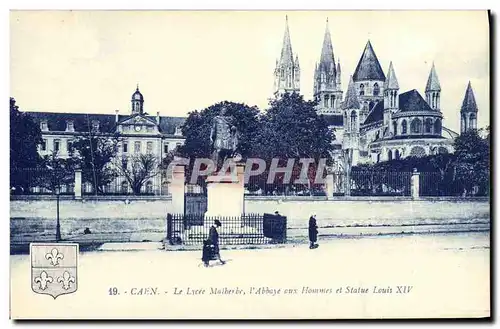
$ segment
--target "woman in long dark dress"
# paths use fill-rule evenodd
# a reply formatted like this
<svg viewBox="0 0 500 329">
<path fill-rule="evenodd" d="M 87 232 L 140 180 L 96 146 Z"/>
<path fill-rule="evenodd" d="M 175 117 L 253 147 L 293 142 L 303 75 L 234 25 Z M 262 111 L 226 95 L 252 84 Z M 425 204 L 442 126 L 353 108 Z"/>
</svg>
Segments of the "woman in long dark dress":
<svg viewBox="0 0 500 329">
<path fill-rule="evenodd" d="M 219 242 L 219 235 L 217 229 L 217 227 L 221 227 L 222 225 L 220 221 L 219 220 L 215 220 L 213 225 L 210 227 L 208 241 L 213 247 L 211 251 L 212 251 L 214 257 L 219 260 L 221 264 L 225 264 L 225 261 L 222 260 L 220 255 Z M 209 266 L 209 260 L 213 258 L 211 257 L 204 257 L 204 262 L 205 266 Z"/>
<path fill-rule="evenodd" d="M 310 216 L 308 229 L 309 231 L 310 249 L 317 247 L 316 243 L 317 239 L 318 229 L 317 231 L 316 215 Z"/>
</svg>

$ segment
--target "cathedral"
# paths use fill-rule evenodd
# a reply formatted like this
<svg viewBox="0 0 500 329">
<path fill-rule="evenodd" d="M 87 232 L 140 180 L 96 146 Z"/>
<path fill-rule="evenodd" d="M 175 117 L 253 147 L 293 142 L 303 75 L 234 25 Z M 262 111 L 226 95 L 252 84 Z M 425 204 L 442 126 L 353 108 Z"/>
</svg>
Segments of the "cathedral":
<svg viewBox="0 0 500 329">
<path fill-rule="evenodd" d="M 440 107 L 441 87 L 435 66 L 431 66 L 426 85 L 424 98 L 416 89 L 400 92 L 396 71 L 392 61 L 385 73 L 382 68 L 372 45 L 369 39 L 351 76 L 344 96 L 341 85 L 341 69 L 340 62 L 335 60 L 332 42 L 327 19 L 327 24 L 319 61 L 315 66 L 313 86 L 313 96 L 317 104 L 317 113 L 325 117 L 335 136 L 333 157 L 341 162 L 346 151 L 351 154 L 352 164 L 374 163 L 413 156 L 420 157 L 433 154 L 453 152 L 453 141 L 459 134 L 443 126 L 444 118 Z M 277 62 L 274 74 L 274 96 L 279 97 L 285 93 L 300 92 L 300 67 L 298 61 L 298 54 L 293 54 L 287 18 L 281 56 Z M 472 88 L 469 81 L 460 111 L 461 133 L 477 128 L 477 106 Z"/>
</svg>

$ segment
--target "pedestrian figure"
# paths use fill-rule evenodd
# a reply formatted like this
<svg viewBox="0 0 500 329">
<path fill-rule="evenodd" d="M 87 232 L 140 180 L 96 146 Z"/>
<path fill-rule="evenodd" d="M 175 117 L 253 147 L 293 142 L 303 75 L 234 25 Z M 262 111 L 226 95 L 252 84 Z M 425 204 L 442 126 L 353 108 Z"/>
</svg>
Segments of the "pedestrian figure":
<svg viewBox="0 0 500 329">
<path fill-rule="evenodd" d="M 209 234 L 208 238 L 204 244 L 203 255 L 203 260 L 205 267 L 209 266 L 210 259 L 219 260 L 222 265 L 226 262 L 221 259 L 219 245 L 219 236 L 217 228 L 223 226 L 219 220 L 215 220 L 213 225 L 210 227 Z M 210 253 L 210 257 L 208 257 L 208 253 Z M 209 252 L 208 248 L 212 249 Z M 209 243 L 209 248 L 208 246 Z"/>
<path fill-rule="evenodd" d="M 313 249 L 318 247 L 317 243 L 316 245 L 318 230 L 317 231 L 316 215 L 310 216 L 308 229 L 309 231 L 310 249 Z"/>
</svg>

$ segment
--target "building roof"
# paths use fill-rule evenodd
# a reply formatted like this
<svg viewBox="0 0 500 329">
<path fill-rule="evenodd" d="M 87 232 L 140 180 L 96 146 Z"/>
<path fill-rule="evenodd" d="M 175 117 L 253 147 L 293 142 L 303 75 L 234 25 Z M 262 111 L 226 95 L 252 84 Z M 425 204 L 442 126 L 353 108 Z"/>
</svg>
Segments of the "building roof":
<svg viewBox="0 0 500 329">
<path fill-rule="evenodd" d="M 142 94 L 139 90 L 138 84 L 135 92 L 134 92 L 132 96 L 132 100 L 138 100 L 143 102 L 144 100 L 144 98 Z"/>
<path fill-rule="evenodd" d="M 461 112 L 477 112 L 478 110 L 477 103 L 476 103 L 474 94 L 471 85 L 470 81 L 469 81 L 463 101 L 461 109 Z"/>
<path fill-rule="evenodd" d="M 441 91 L 440 83 L 437 75 L 434 63 L 433 62 L 432 66 L 427 82 L 425 91 L 427 92 L 430 91 Z"/>
<path fill-rule="evenodd" d="M 371 110 L 365 120 L 363 124 L 366 125 L 380 121 L 384 120 L 383 119 L 384 106 L 384 102 L 380 101 L 375 104 L 375 105 Z"/>
<path fill-rule="evenodd" d="M 92 126 L 92 122 L 97 120 L 99 123 L 99 131 L 113 133 L 116 127 L 116 115 L 112 114 L 61 113 L 51 112 L 25 112 L 32 117 L 37 124 L 43 120 L 47 121 L 49 131 L 53 131 L 62 132 L 66 131 L 66 121 L 73 121 L 73 124 L 75 132 L 88 132 Z M 176 127 L 181 126 L 186 119 L 182 117 L 176 117 L 160 116 L 159 128 L 161 133 L 168 134 L 174 134 Z M 118 120 L 119 122 L 131 116 L 129 115 L 119 115 Z M 145 114 L 146 117 L 156 122 L 156 116 L 152 116 Z"/>
<path fill-rule="evenodd" d="M 333 126 L 338 127 L 343 126 L 343 116 L 341 115 L 323 115 L 323 117 L 329 126 Z"/>
<path fill-rule="evenodd" d="M 437 112 L 437 110 L 432 109 L 416 89 L 414 89 L 407 92 L 403 93 L 399 95 L 399 112 L 419 112 L 423 111 L 428 112 Z"/>
<path fill-rule="evenodd" d="M 393 66 L 392 62 L 391 60 L 388 71 L 387 78 L 384 84 L 384 89 L 399 89 L 399 85 L 398 82 Z"/>
<path fill-rule="evenodd" d="M 377 57 L 371 45 L 370 41 L 368 41 L 361 57 L 358 63 L 353 76 L 354 81 L 374 80 L 378 80 L 385 81 L 385 76 Z"/>
<path fill-rule="evenodd" d="M 327 21 L 326 28 L 323 43 L 320 60 L 318 68 L 320 71 L 324 71 L 329 72 L 331 68 L 335 76 L 336 74 L 336 69 L 334 55 L 333 48 L 331 40 L 331 37 L 328 25 L 328 19 Z"/>
<path fill-rule="evenodd" d="M 345 98 L 342 108 L 345 109 L 358 109 L 360 108 L 360 104 L 358 100 L 356 89 L 354 85 L 353 77 L 351 75 Z"/>
</svg>

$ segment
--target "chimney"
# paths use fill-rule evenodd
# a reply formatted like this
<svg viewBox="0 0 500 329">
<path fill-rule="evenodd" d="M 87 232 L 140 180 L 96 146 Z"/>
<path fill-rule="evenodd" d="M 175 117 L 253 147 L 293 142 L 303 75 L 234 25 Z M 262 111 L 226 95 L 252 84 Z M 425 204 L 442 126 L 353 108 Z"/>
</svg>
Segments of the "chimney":
<svg viewBox="0 0 500 329">
<path fill-rule="evenodd" d="M 160 113 L 161 112 L 157 111 L 156 118 L 157 123 L 159 124 L 160 122 Z"/>
<path fill-rule="evenodd" d="M 115 110 L 115 122 L 117 123 L 119 120 L 119 113 L 118 115 L 119 111 L 120 110 Z"/>
</svg>

